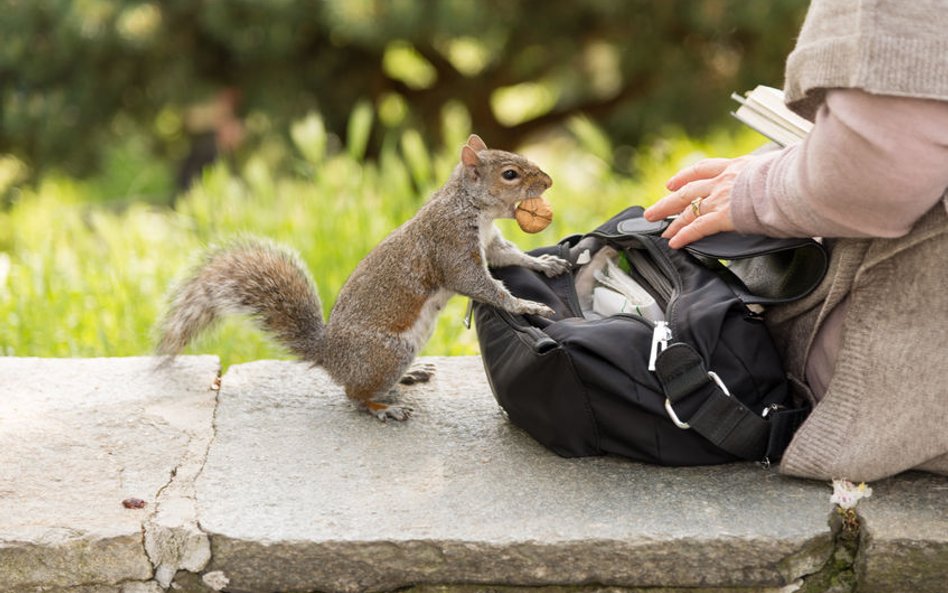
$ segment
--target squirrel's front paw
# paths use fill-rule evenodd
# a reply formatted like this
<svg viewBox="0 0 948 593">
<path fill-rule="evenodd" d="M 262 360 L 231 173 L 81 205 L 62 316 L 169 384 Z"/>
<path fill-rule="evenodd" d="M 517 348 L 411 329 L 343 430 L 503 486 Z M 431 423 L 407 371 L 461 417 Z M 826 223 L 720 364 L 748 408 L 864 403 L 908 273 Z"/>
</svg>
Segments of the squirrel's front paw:
<svg viewBox="0 0 948 593">
<path fill-rule="evenodd" d="M 551 317 L 556 313 L 553 309 L 541 303 L 533 301 L 521 299 L 518 299 L 517 305 L 513 312 L 528 315 L 538 315 L 546 317 Z"/>
<path fill-rule="evenodd" d="M 562 258 L 549 254 L 544 254 L 534 258 L 537 265 L 537 270 L 542 272 L 548 277 L 553 277 L 564 273 L 571 268 L 570 262 Z"/>
</svg>

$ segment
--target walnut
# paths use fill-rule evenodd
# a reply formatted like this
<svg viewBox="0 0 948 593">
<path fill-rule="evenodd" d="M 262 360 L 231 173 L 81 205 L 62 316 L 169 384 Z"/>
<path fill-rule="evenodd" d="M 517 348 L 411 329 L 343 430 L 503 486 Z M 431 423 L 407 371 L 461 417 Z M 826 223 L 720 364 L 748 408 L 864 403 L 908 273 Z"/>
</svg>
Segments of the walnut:
<svg viewBox="0 0 948 593">
<path fill-rule="evenodd" d="M 536 233 L 542 231 L 551 223 L 553 216 L 552 208 L 545 198 L 539 196 L 523 200 L 516 206 L 515 217 L 518 224 L 523 231 L 529 233 Z"/>
</svg>

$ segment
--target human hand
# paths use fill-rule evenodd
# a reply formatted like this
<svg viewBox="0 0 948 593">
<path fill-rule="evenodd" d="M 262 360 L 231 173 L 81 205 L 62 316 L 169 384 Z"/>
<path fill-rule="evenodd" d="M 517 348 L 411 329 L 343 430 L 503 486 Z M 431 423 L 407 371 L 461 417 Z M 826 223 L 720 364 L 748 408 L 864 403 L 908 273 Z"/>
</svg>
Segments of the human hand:
<svg viewBox="0 0 948 593">
<path fill-rule="evenodd" d="M 747 155 L 731 159 L 719 158 L 702 160 L 676 173 L 666 184 L 666 188 L 672 192 L 644 211 L 644 217 L 650 221 L 657 221 L 674 214 L 678 214 L 661 236 L 669 240 L 669 246 L 678 249 L 698 239 L 721 232 L 734 230 L 731 214 L 731 191 L 737 176 L 754 156 Z"/>
</svg>

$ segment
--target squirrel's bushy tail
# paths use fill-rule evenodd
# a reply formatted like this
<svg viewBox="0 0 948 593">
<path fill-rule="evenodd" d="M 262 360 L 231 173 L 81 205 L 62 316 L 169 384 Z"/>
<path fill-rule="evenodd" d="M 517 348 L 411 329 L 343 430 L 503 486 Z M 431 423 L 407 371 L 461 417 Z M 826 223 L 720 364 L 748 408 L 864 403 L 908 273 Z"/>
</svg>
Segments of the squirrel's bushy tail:
<svg viewBox="0 0 948 593">
<path fill-rule="evenodd" d="M 201 263 L 172 291 L 168 309 L 159 326 L 157 353 L 172 356 L 178 353 L 195 337 L 228 313 L 250 313 L 266 332 L 303 360 L 320 363 L 324 332 L 322 309 L 313 280 L 297 254 L 289 249 L 259 239 L 241 239 L 223 246 L 209 250 Z"/>
</svg>

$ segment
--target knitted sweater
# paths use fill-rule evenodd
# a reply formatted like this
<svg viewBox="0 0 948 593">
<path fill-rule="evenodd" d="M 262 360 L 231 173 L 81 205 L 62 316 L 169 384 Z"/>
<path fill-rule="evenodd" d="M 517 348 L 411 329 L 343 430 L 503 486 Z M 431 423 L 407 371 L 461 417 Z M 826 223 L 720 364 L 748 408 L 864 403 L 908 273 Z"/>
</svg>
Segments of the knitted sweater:
<svg viewBox="0 0 948 593">
<path fill-rule="evenodd" d="M 899 238 L 841 239 L 834 242 L 830 269 L 823 284 L 804 300 L 768 311 L 768 321 L 783 352 L 788 372 L 801 398 L 810 396 L 804 380 L 806 362 L 813 339 L 831 312 L 844 298 L 848 301 L 836 367 L 825 394 L 784 453 L 780 471 L 793 475 L 823 479 L 845 477 L 856 480 L 876 480 L 914 467 L 948 474 L 948 314 L 948 192 L 945 198 L 918 221 L 909 233 Z M 872 93 L 948 101 L 948 11 L 943 0 L 813 0 L 794 52 L 788 57 L 785 88 L 789 106 L 812 119 L 829 88 L 859 88 Z"/>
<path fill-rule="evenodd" d="M 785 75 L 785 92 L 790 108 L 812 120 L 828 88 L 859 88 L 871 93 L 948 100 L 948 4 L 943 0 L 812 0 L 794 51 L 788 57 Z"/>
</svg>

